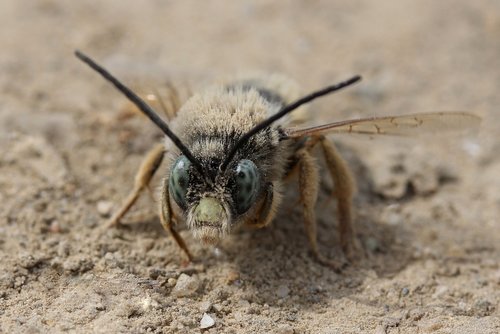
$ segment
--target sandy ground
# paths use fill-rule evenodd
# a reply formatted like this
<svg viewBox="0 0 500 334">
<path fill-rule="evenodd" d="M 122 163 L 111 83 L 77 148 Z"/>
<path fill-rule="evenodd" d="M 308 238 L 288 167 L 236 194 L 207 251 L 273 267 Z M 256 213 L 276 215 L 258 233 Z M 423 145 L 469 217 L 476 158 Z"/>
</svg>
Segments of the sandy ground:
<svg viewBox="0 0 500 334">
<path fill-rule="evenodd" d="M 0 331 L 4 333 L 94 332 L 215 333 L 500 333 L 500 140 L 500 93 L 500 3 L 496 1 L 366 1 L 206 1 L 90 1 L 0 1 L 0 203 Z M 408 140 L 336 137 L 358 180 L 359 190 L 355 203 L 358 236 L 366 251 L 366 258 L 337 274 L 315 262 L 309 252 L 299 212 L 294 206 L 295 183 L 290 183 L 289 199 L 272 226 L 262 230 L 238 230 L 215 250 L 198 244 L 187 230 L 181 232 L 197 257 L 193 264 L 185 264 L 180 250 L 163 231 L 155 214 L 156 205 L 146 193 L 127 219 L 128 227 L 104 231 L 100 228 L 131 188 L 133 177 L 145 152 L 162 137 L 144 117 L 126 117 L 123 97 L 73 57 L 74 48 L 85 50 L 122 78 L 147 82 L 160 79 L 187 80 L 199 85 L 240 71 L 260 70 L 285 73 L 299 81 L 306 91 L 359 73 L 364 76 L 363 84 L 313 104 L 311 111 L 313 124 L 356 117 L 440 110 L 472 110 L 484 119 L 477 137 L 437 137 Z M 332 203 L 328 202 L 329 180 L 324 180 L 318 206 L 321 252 L 333 258 L 341 256 Z M 205 313 L 216 322 L 210 329 L 200 330 L 200 321 Z"/>
</svg>

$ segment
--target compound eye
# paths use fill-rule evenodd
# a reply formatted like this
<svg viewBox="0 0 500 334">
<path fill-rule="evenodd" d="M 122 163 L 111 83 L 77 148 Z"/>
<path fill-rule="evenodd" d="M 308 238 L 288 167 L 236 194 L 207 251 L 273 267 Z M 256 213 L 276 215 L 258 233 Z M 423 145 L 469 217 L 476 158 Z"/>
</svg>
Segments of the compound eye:
<svg viewBox="0 0 500 334">
<path fill-rule="evenodd" d="M 233 198 L 236 210 L 238 214 L 242 214 L 248 210 L 254 203 L 258 194 L 260 181 L 260 175 L 257 166 L 252 161 L 244 159 L 239 162 L 235 171 L 235 182 L 236 186 L 233 194 Z"/>
<path fill-rule="evenodd" d="M 189 170 L 191 162 L 184 156 L 180 156 L 175 162 L 171 171 L 169 179 L 169 190 L 175 201 L 181 208 L 185 209 L 187 205 L 186 204 L 186 195 L 189 182 Z"/>
</svg>

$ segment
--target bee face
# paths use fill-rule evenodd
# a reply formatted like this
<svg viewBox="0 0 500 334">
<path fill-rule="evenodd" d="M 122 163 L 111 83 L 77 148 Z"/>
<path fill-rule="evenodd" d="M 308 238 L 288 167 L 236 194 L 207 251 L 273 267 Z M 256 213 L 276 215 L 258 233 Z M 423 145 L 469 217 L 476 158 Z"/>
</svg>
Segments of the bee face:
<svg viewBox="0 0 500 334">
<path fill-rule="evenodd" d="M 174 162 L 170 172 L 168 185 L 170 196 L 184 213 L 187 218 L 187 224 L 197 237 L 208 243 L 215 243 L 230 231 L 231 227 L 240 221 L 256 202 L 261 192 L 261 178 L 259 169 L 255 163 L 248 159 L 243 159 L 237 162 L 232 168 L 218 174 L 211 180 L 200 176 L 185 156 L 181 155 Z"/>
</svg>

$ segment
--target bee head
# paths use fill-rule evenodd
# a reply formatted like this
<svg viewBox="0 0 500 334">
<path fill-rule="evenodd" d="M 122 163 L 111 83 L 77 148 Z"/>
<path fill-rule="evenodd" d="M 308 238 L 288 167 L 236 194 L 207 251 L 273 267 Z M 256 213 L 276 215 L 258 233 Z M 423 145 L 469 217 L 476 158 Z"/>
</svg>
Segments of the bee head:
<svg viewBox="0 0 500 334">
<path fill-rule="evenodd" d="M 182 154 L 172 164 L 165 191 L 169 191 L 169 195 L 186 215 L 187 226 L 202 240 L 211 244 L 215 243 L 230 231 L 232 225 L 238 221 L 248 213 L 254 205 L 261 192 L 262 184 L 261 174 L 256 164 L 248 159 L 243 159 L 236 163 L 234 167 L 218 174 L 213 182 L 207 183 L 204 177 L 200 176 L 186 157 Z"/>
</svg>

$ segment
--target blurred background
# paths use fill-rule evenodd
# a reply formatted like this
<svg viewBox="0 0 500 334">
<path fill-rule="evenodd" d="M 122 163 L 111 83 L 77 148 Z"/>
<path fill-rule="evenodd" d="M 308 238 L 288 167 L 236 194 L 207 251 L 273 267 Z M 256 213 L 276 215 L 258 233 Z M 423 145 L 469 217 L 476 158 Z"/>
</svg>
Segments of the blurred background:
<svg viewBox="0 0 500 334">
<path fill-rule="evenodd" d="M 140 332 L 188 332 L 198 328 L 204 312 L 214 318 L 213 332 L 247 332 L 258 331 L 348 333 L 376 331 L 493 333 L 499 329 L 500 239 L 499 127 L 500 83 L 500 2 L 496 1 L 300 1 L 86 1 L 24 0 L 0 2 L 0 239 L 1 271 L 0 316 L 4 332 L 70 330 Z M 357 178 L 360 189 L 356 201 L 358 232 L 368 256 L 339 275 L 316 264 L 308 255 L 299 212 L 290 207 L 271 229 L 239 232 L 221 246 L 222 254 L 197 245 L 186 230 L 182 232 L 200 261 L 186 268 L 174 243 L 164 235 L 154 215 L 156 206 L 146 194 L 132 217 L 145 217 L 151 222 L 106 233 L 96 232 L 132 187 L 133 176 L 145 152 L 162 136 L 144 119 L 124 112 L 124 98 L 74 57 L 74 49 L 83 50 L 128 83 L 185 80 L 197 87 L 237 73 L 257 70 L 284 73 L 300 83 L 305 92 L 360 73 L 363 83 L 311 105 L 312 124 L 352 118 L 448 110 L 470 111 L 484 118 L 478 136 L 426 138 L 408 141 L 337 138 Z M 340 256 L 332 211 L 320 196 L 318 215 L 323 252 L 332 257 Z M 171 293 L 183 272 L 199 284 L 189 297 L 179 299 Z M 322 197 L 332 189 L 329 181 L 323 181 Z"/>
</svg>

